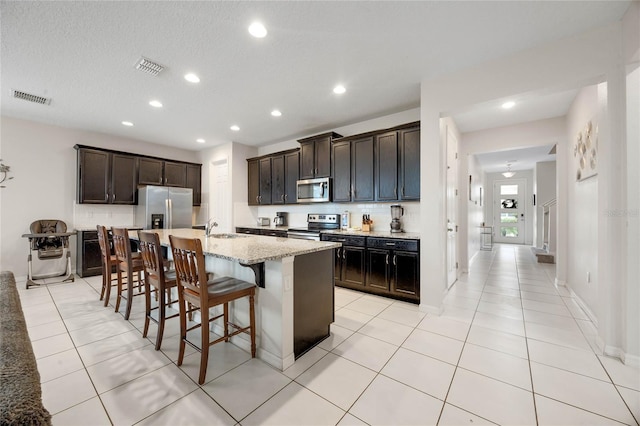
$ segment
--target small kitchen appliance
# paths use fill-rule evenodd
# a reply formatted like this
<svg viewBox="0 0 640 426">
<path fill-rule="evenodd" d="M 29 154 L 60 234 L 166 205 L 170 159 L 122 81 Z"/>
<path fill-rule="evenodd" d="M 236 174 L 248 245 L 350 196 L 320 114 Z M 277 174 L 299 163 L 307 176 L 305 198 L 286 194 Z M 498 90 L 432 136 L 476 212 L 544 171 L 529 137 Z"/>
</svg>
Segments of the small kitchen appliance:
<svg viewBox="0 0 640 426">
<path fill-rule="evenodd" d="M 345 210 L 341 217 L 341 229 L 343 230 L 347 230 L 349 227 L 350 229 L 350 212 L 347 210 Z"/>
<path fill-rule="evenodd" d="M 258 217 L 257 220 L 257 225 L 260 226 L 269 226 L 270 223 L 270 219 L 266 217 Z"/>
<path fill-rule="evenodd" d="M 399 233 L 404 232 L 402 228 L 402 224 L 400 219 L 404 214 L 404 208 L 400 205 L 390 205 L 391 210 L 391 214 L 392 220 L 390 224 L 390 232 L 395 233 Z"/>
<path fill-rule="evenodd" d="M 286 212 L 276 212 L 276 216 L 275 216 L 273 221 L 275 226 L 285 226 L 287 225 L 287 221 L 288 213 Z"/>
</svg>

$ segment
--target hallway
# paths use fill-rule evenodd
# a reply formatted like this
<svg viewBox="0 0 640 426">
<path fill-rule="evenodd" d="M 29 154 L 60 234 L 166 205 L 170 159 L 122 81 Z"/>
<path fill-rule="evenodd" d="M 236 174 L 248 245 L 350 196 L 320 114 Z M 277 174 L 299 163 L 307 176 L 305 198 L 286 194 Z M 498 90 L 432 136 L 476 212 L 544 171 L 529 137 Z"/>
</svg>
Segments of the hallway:
<svg viewBox="0 0 640 426">
<path fill-rule="evenodd" d="M 332 336 L 299 359 L 292 367 L 281 373 L 232 345 L 216 345 L 210 354 L 207 381 L 202 387 L 196 383 L 198 357 L 191 349 L 182 368 L 177 368 L 177 323 L 167 325 L 162 352 L 153 351 L 154 325 L 147 340 L 140 337 L 143 320 L 141 303 L 134 306 L 131 322 L 100 304 L 97 293 L 101 278 L 78 279 L 75 283 L 21 291 L 21 298 L 40 372 L 45 406 L 53 413 L 53 425 L 90 424 L 289 424 L 387 424 L 391 425 L 536 424 L 544 425 L 605 424 L 636 425 L 640 415 L 640 372 L 613 359 L 596 355 L 594 327 L 566 291 L 552 286 L 553 265 L 537 264 L 528 246 L 496 245 L 492 252 L 478 252 L 470 273 L 457 282 L 446 297 L 442 316 L 420 313 L 417 306 L 339 288 L 335 292 L 336 320 L 332 327 Z"/>
</svg>

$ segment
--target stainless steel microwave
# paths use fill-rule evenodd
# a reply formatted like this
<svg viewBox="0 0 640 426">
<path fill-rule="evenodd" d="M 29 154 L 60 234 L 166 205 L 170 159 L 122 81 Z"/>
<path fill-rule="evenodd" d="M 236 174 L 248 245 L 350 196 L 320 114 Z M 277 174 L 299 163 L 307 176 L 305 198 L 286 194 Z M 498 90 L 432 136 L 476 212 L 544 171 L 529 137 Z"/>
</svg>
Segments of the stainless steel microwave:
<svg viewBox="0 0 640 426">
<path fill-rule="evenodd" d="M 302 180 L 297 180 L 297 203 L 331 202 L 331 179 L 327 177 L 321 178 Z"/>
</svg>

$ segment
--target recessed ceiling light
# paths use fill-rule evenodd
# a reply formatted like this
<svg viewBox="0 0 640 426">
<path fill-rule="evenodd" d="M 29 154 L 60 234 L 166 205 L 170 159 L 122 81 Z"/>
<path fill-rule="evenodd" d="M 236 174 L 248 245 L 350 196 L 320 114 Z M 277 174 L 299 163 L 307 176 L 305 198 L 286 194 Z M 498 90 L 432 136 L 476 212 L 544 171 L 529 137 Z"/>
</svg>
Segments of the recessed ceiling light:
<svg viewBox="0 0 640 426">
<path fill-rule="evenodd" d="M 248 30 L 251 35 L 257 38 L 263 38 L 267 35 L 267 31 L 263 24 L 262 24 L 258 22 L 254 22 L 249 26 Z"/>
<path fill-rule="evenodd" d="M 121 123 L 122 125 L 130 127 L 133 126 L 133 123 L 129 121 L 122 121 Z"/>
<path fill-rule="evenodd" d="M 230 130 L 235 131 L 239 131 L 240 129 L 240 127 L 236 125 L 232 125 L 231 127 L 230 125 Z"/>
<path fill-rule="evenodd" d="M 342 85 L 338 85 L 334 87 L 333 92 L 336 94 L 342 94 L 346 92 L 346 88 Z"/>
<path fill-rule="evenodd" d="M 272 117 L 273 116 L 276 117 L 280 117 L 282 115 L 281 111 L 280 111 L 276 109 L 271 112 Z"/>
<path fill-rule="evenodd" d="M 515 102 L 511 101 L 510 101 L 503 103 L 502 106 L 503 109 L 509 109 L 515 106 Z"/>
<path fill-rule="evenodd" d="M 156 108 L 160 108 L 164 106 L 163 105 L 160 101 L 156 100 L 151 100 L 148 104 Z"/>
<path fill-rule="evenodd" d="M 196 142 L 201 143 L 201 144 L 206 142 L 205 139 L 201 138 L 196 139 Z"/>
<path fill-rule="evenodd" d="M 192 83 L 198 83 L 200 82 L 200 78 L 196 75 L 192 73 L 189 73 L 184 75 L 185 80 Z"/>
</svg>

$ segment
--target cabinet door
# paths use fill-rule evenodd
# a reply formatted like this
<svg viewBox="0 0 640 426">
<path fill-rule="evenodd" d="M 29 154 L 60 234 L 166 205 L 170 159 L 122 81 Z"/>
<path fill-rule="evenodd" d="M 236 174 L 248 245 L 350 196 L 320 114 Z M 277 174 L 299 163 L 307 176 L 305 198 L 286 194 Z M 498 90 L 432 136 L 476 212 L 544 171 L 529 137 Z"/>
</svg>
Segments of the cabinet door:
<svg viewBox="0 0 640 426">
<path fill-rule="evenodd" d="M 376 162 L 375 174 L 376 192 L 376 200 L 381 201 L 392 201 L 398 199 L 398 141 L 397 132 L 391 132 L 376 136 L 376 150 L 375 154 Z"/>
<path fill-rule="evenodd" d="M 352 201 L 374 201 L 374 147 L 373 136 L 361 139 L 351 141 L 352 151 L 352 158 L 353 164 L 352 169 L 353 173 L 351 182 L 353 187 Z"/>
<path fill-rule="evenodd" d="M 313 141 L 309 141 L 301 143 L 300 158 L 300 179 L 310 179 L 315 177 L 315 145 Z"/>
<path fill-rule="evenodd" d="M 314 148 L 315 160 L 315 177 L 331 177 L 331 137 L 327 136 L 316 140 Z"/>
<path fill-rule="evenodd" d="M 97 150 L 81 149 L 78 152 L 78 203 L 98 203 L 103 204 L 109 202 L 109 173 L 110 153 Z"/>
<path fill-rule="evenodd" d="M 401 158 L 400 177 L 400 191 L 399 198 L 402 200 L 420 200 L 420 128 L 400 130 L 400 154 Z"/>
<path fill-rule="evenodd" d="M 163 185 L 163 161 L 161 160 L 146 158 L 139 158 L 138 184 L 143 185 Z"/>
<path fill-rule="evenodd" d="M 286 204 L 293 204 L 297 203 L 297 188 L 296 184 L 299 177 L 299 170 L 300 156 L 299 152 L 285 154 L 285 186 L 284 199 Z"/>
<path fill-rule="evenodd" d="M 185 163 L 181 163 L 165 161 L 164 164 L 164 185 L 168 186 L 177 187 L 186 187 L 186 177 L 187 169 Z"/>
<path fill-rule="evenodd" d="M 248 161 L 248 205 L 259 205 L 260 185 L 260 171 L 259 162 L 257 159 Z"/>
<path fill-rule="evenodd" d="M 259 160 L 260 187 L 259 204 L 263 205 L 266 204 L 272 204 L 271 193 L 271 158 L 263 158 Z"/>
<path fill-rule="evenodd" d="M 334 250 L 334 283 L 337 282 L 341 282 L 342 280 L 342 264 L 343 266 L 342 254 L 343 248 L 341 247 Z"/>
<path fill-rule="evenodd" d="M 83 252 L 82 261 L 82 265 L 81 265 L 83 276 L 93 276 L 102 274 L 102 263 L 101 252 L 98 239 L 94 240 L 83 240 L 82 248 Z"/>
<path fill-rule="evenodd" d="M 420 280 L 419 275 L 419 257 L 418 253 L 413 252 L 395 251 L 394 250 L 392 258 L 393 268 L 394 272 L 392 290 L 394 292 L 406 296 L 414 296 L 419 299 Z"/>
<path fill-rule="evenodd" d="M 368 249 L 367 252 L 367 286 L 378 289 L 388 291 L 390 290 L 390 250 Z"/>
<path fill-rule="evenodd" d="M 285 164 L 283 155 L 271 157 L 271 200 L 272 204 L 284 204 L 285 200 L 284 193 L 285 195 Z"/>
<path fill-rule="evenodd" d="M 186 187 L 193 189 L 193 206 L 201 206 L 201 165 L 187 164 L 187 168 Z"/>
<path fill-rule="evenodd" d="M 351 201 L 351 145 L 349 141 L 345 141 L 332 144 L 333 177 L 333 202 L 347 202 Z"/>
<path fill-rule="evenodd" d="M 351 285 L 365 286 L 365 248 L 361 247 L 343 246 L 342 251 L 343 262 L 342 277 L 342 281 Z"/>
<path fill-rule="evenodd" d="M 110 202 L 114 204 L 119 204 L 132 205 L 136 204 L 136 198 L 137 178 L 136 180 L 137 165 L 136 158 L 132 156 L 113 153 L 112 155 L 111 178 L 111 198 Z"/>
</svg>

